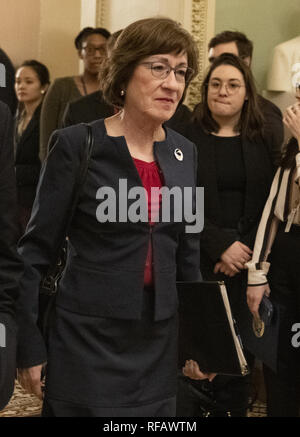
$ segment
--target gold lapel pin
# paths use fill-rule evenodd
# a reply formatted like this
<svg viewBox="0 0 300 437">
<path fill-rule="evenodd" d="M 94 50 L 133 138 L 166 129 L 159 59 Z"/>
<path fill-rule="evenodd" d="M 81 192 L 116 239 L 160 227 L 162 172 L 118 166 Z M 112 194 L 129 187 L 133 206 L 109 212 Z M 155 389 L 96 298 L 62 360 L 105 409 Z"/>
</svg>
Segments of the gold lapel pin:
<svg viewBox="0 0 300 437">
<path fill-rule="evenodd" d="M 183 161 L 183 152 L 179 149 L 177 149 L 179 148 L 175 149 L 174 154 L 175 156 L 178 161 Z"/>
</svg>

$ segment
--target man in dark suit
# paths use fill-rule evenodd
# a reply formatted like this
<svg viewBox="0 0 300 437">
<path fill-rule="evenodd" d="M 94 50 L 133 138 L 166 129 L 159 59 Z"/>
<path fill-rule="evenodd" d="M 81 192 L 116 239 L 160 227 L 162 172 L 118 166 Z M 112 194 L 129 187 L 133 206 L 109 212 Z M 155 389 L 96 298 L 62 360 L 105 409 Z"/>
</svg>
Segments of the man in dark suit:
<svg viewBox="0 0 300 437">
<path fill-rule="evenodd" d="M 253 51 L 253 43 L 243 33 L 235 31 L 223 31 L 211 39 L 208 45 L 208 53 L 209 61 L 213 62 L 215 58 L 224 53 L 231 53 L 240 57 L 250 68 L 251 66 Z M 260 95 L 258 100 L 261 111 L 265 119 L 265 135 L 272 147 L 273 162 L 279 164 L 284 136 L 284 131 L 282 119 L 282 114 L 279 108 L 270 101 Z"/>
<path fill-rule="evenodd" d="M 12 114 L 14 115 L 16 111 L 17 105 L 17 100 L 14 88 L 15 76 L 15 70 L 11 61 L 5 52 L 0 48 L 0 59 L 1 73 L 4 77 L 1 76 L 0 87 L 0 100 L 8 105 Z"/>
<path fill-rule="evenodd" d="M 15 306 L 18 284 L 23 270 L 21 260 L 18 256 L 16 250 L 17 231 L 16 218 L 16 187 L 13 157 L 13 143 L 12 120 L 8 106 L 0 101 L 0 410 L 8 403 L 13 391 L 16 365 L 15 363 L 16 343 Z"/>
</svg>

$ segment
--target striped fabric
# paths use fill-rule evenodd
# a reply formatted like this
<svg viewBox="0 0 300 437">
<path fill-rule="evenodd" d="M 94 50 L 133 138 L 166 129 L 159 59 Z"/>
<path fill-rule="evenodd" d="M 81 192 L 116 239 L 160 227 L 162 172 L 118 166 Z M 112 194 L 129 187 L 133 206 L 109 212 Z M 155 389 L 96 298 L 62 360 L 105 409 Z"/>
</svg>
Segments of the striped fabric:
<svg viewBox="0 0 300 437">
<path fill-rule="evenodd" d="M 256 236 L 252 259 L 245 265 L 248 269 L 248 285 L 253 286 L 262 285 L 267 283 L 267 274 L 271 263 L 266 261 L 271 250 L 272 245 L 276 235 L 279 223 L 286 222 L 285 232 L 289 232 L 292 224 L 300 225 L 300 152 L 296 156 L 295 166 L 291 169 L 284 169 L 280 167 L 277 171 L 273 181 L 268 199 L 265 206 Z"/>
</svg>

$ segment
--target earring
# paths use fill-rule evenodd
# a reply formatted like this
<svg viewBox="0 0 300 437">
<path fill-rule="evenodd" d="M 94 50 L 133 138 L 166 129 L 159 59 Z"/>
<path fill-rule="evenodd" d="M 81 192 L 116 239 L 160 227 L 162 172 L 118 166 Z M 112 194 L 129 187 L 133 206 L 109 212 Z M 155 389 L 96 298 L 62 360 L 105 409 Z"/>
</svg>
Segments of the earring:
<svg viewBox="0 0 300 437">
<path fill-rule="evenodd" d="M 122 97 L 125 96 L 125 90 L 121 90 L 120 94 Z"/>
<path fill-rule="evenodd" d="M 45 90 L 41 90 L 41 94 L 45 94 Z"/>
</svg>

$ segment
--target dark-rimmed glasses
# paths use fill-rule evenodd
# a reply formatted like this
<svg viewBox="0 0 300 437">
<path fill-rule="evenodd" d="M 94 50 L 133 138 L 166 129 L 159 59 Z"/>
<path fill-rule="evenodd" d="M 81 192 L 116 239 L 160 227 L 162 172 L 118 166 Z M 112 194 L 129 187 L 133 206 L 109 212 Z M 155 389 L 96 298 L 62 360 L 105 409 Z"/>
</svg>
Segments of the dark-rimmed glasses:
<svg viewBox="0 0 300 437">
<path fill-rule="evenodd" d="M 88 56 L 94 56 L 96 53 L 98 51 L 101 57 L 107 56 L 106 55 L 106 46 L 98 46 L 98 47 L 91 45 L 84 45 L 86 46 L 82 46 L 82 50 L 84 50 Z"/>
<path fill-rule="evenodd" d="M 180 66 L 173 68 L 167 63 L 155 61 L 153 62 L 143 62 L 139 64 L 144 65 L 151 70 L 152 75 L 156 78 L 161 79 L 166 79 L 173 70 L 175 75 L 176 80 L 180 83 L 184 83 L 188 82 L 191 78 L 194 72 L 192 68 L 185 66 Z"/>
</svg>

